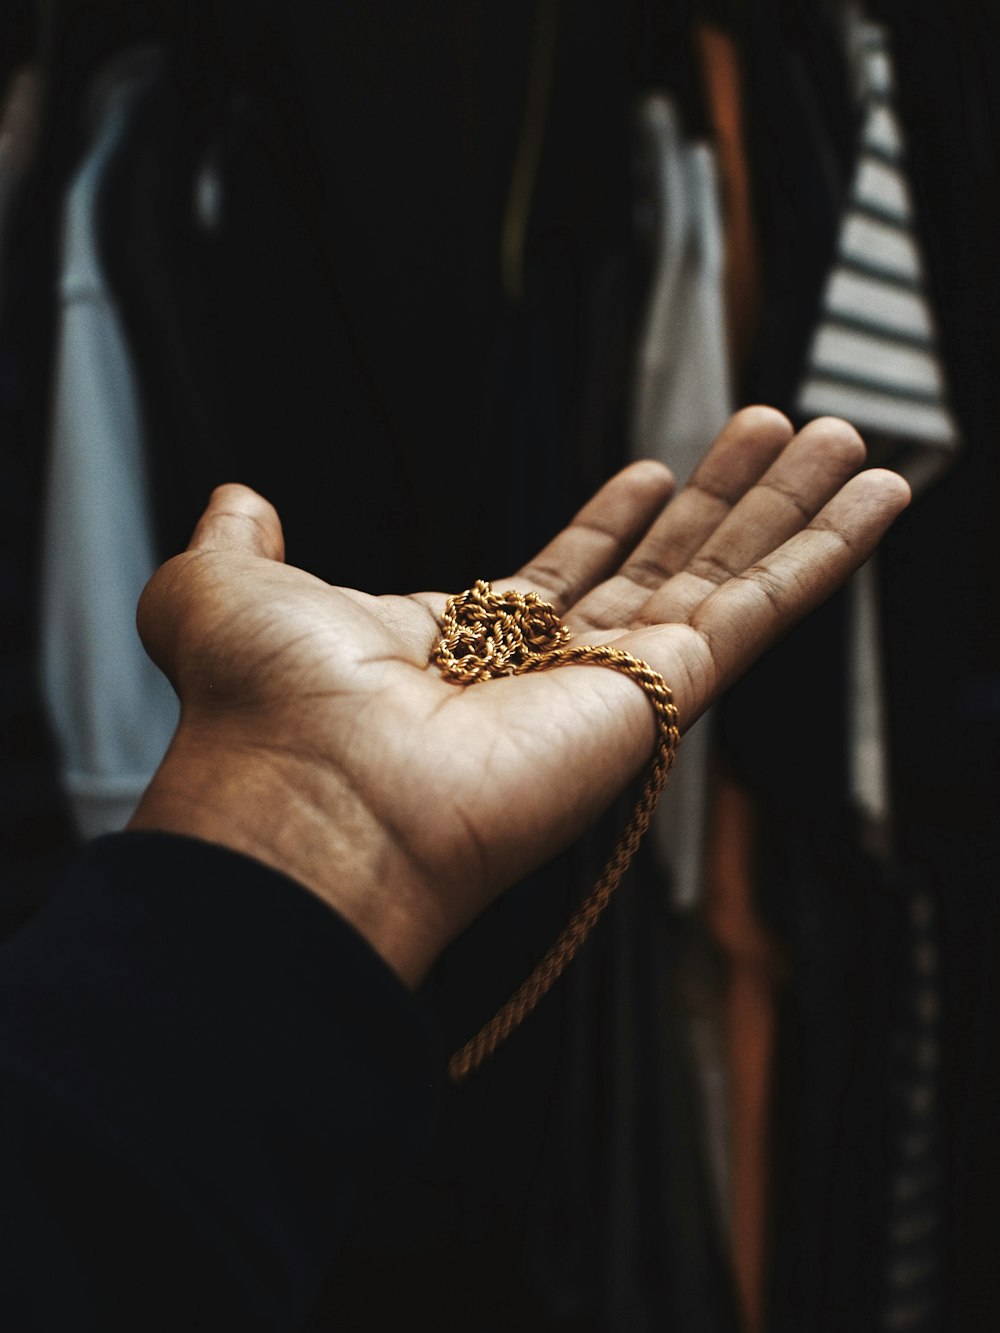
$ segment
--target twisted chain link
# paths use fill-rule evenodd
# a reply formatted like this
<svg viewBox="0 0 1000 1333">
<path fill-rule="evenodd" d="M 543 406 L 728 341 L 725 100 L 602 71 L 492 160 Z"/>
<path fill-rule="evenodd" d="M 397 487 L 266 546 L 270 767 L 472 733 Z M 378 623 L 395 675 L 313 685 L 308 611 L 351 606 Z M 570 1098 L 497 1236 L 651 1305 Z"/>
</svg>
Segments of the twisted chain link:
<svg viewBox="0 0 1000 1333">
<path fill-rule="evenodd" d="M 529 976 L 485 1026 L 451 1058 L 447 1071 L 452 1082 L 460 1083 L 491 1057 L 552 987 L 580 949 L 618 887 L 637 850 L 668 777 L 680 738 L 677 711 L 669 688 L 661 676 L 641 660 L 620 649 L 607 646 L 568 645 L 571 635 L 553 608 L 534 593 L 495 593 L 489 583 L 479 579 L 469 590 L 448 599 L 442 621 L 442 636 L 430 656 L 447 680 L 463 686 L 501 676 L 523 674 L 569 664 L 590 664 L 615 669 L 629 676 L 644 690 L 654 709 L 659 732 L 656 750 L 639 800 L 594 887 Z"/>
</svg>

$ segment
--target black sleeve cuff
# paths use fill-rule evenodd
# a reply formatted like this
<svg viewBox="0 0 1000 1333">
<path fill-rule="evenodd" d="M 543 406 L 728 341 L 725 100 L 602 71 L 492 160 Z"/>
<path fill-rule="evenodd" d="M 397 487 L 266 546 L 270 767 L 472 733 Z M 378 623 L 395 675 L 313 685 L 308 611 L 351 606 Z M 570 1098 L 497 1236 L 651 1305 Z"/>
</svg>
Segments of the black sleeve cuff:
<svg viewBox="0 0 1000 1333">
<path fill-rule="evenodd" d="M 260 1317 L 254 1328 L 294 1327 L 311 1307 L 326 1266 L 348 1226 L 357 1192 L 378 1163 L 418 1152 L 430 1128 L 442 1062 L 432 1026 L 416 1000 L 356 932 L 307 890 L 261 864 L 213 844 L 164 834 L 137 832 L 100 839 L 84 852 L 51 902 L 0 950 L 0 1074 L 8 1107 L 6 1134 L 22 1135 L 21 1158 L 46 1151 L 35 1138 L 47 1116 L 17 1116 L 18 1098 L 50 1104 L 98 1152 L 128 1163 L 172 1217 L 186 1219 L 201 1248 L 214 1249 L 234 1299 Z"/>
</svg>

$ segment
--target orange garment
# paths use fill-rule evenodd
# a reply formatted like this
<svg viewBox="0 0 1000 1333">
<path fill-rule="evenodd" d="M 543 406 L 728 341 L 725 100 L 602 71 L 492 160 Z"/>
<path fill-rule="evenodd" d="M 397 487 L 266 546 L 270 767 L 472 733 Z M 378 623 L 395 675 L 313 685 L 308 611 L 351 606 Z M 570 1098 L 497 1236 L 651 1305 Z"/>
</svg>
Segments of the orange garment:
<svg viewBox="0 0 1000 1333">
<path fill-rule="evenodd" d="M 743 85 L 739 51 L 734 38 L 722 29 L 705 23 L 696 28 L 696 42 L 701 61 L 709 115 L 713 127 L 722 188 L 726 258 L 726 298 L 733 368 L 737 374 L 746 363 L 759 325 L 761 302 L 761 268 L 753 216 L 752 186 L 743 127 Z"/>
<path fill-rule="evenodd" d="M 765 1319 L 770 1121 L 770 1098 L 776 1034 L 776 994 L 786 970 L 779 944 L 757 916 L 753 899 L 756 815 L 749 793 L 730 777 L 717 776 L 711 793 L 706 860 L 705 907 L 708 927 L 726 962 L 722 1014 L 730 1094 L 730 1208 L 734 1277 L 746 1333 L 764 1333 Z"/>
<path fill-rule="evenodd" d="M 755 815 L 749 794 L 730 778 L 718 778 L 711 800 L 706 866 L 705 906 L 709 929 L 726 962 L 723 1019 L 730 1091 L 730 1210 L 734 1275 L 746 1333 L 763 1333 L 765 1317 L 766 1241 L 768 1210 L 770 1091 L 773 1076 L 776 1027 L 776 993 L 783 970 L 778 944 L 757 916 L 754 900 Z M 719 167 L 724 220 L 725 286 L 730 353 L 735 377 L 747 362 L 759 324 L 762 295 L 761 268 L 754 224 L 752 187 L 743 122 L 743 83 L 739 49 L 733 36 L 715 25 L 699 24 L 696 39 Z"/>
</svg>

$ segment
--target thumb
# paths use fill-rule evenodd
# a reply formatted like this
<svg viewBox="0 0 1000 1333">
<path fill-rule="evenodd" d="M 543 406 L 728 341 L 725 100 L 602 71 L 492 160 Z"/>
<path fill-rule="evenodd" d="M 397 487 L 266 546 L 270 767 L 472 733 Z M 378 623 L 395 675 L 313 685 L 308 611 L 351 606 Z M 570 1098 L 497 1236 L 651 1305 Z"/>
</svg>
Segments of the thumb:
<svg viewBox="0 0 1000 1333">
<path fill-rule="evenodd" d="M 188 547 L 188 551 L 223 551 L 250 554 L 281 562 L 284 558 L 284 543 L 281 524 L 276 510 L 267 500 L 246 486 L 230 483 L 218 486 L 212 493 L 207 507 L 198 522 Z"/>
<path fill-rule="evenodd" d="M 225 581 L 230 561 L 213 559 L 203 563 L 201 556 L 249 556 L 283 562 L 284 544 L 280 520 L 272 504 L 249 488 L 235 483 L 216 487 L 197 525 L 186 552 L 173 558 L 156 571 L 142 593 L 137 610 L 137 628 L 148 655 L 170 679 L 179 693 L 180 665 L 177 659 L 185 625 L 203 624 L 218 604 L 219 583 Z"/>
</svg>

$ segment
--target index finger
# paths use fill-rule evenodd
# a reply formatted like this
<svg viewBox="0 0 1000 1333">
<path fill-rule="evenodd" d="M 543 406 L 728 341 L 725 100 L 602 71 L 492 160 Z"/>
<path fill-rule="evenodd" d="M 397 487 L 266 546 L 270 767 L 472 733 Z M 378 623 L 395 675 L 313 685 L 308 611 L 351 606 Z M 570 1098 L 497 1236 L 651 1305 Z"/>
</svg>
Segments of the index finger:
<svg viewBox="0 0 1000 1333">
<path fill-rule="evenodd" d="M 536 592 L 561 614 L 617 568 L 639 542 L 667 503 L 675 488 L 671 472 L 656 460 L 641 460 L 623 469 L 600 489 L 575 516 L 572 522 L 511 578 L 493 583 L 499 593 L 513 588 Z"/>
</svg>

